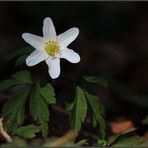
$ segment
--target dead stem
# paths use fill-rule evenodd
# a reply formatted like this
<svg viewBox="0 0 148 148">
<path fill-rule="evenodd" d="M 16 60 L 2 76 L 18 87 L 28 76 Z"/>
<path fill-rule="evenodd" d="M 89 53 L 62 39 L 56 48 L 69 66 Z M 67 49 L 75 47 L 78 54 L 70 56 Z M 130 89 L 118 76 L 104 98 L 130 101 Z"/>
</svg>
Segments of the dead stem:
<svg viewBox="0 0 148 148">
<path fill-rule="evenodd" d="M 3 118 L 0 118 L 0 134 L 5 138 L 7 142 L 12 142 L 12 139 L 11 138 L 5 130 L 4 129 L 3 124 L 2 120 L 3 122 Z"/>
<path fill-rule="evenodd" d="M 77 135 L 77 132 L 75 130 L 71 130 L 63 136 L 54 141 L 53 143 L 49 145 L 51 147 L 56 147 L 61 146 L 75 139 Z M 46 145 L 47 147 L 48 145 L 49 144 Z"/>
</svg>

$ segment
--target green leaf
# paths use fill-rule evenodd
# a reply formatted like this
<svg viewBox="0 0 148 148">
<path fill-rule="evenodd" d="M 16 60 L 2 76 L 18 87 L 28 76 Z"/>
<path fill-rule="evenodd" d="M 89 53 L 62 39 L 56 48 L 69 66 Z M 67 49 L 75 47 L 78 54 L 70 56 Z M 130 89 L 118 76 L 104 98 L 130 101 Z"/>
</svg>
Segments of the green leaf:
<svg viewBox="0 0 148 148">
<path fill-rule="evenodd" d="M 107 146 L 111 146 L 112 144 L 116 142 L 116 141 L 121 135 L 119 133 L 118 135 L 114 135 L 109 137 L 107 141 Z"/>
<path fill-rule="evenodd" d="M 29 55 L 22 55 L 16 59 L 15 64 L 16 67 L 24 64 L 26 59 L 28 56 Z"/>
<path fill-rule="evenodd" d="M 48 126 L 49 116 L 48 105 L 45 100 L 43 96 L 42 96 L 40 92 L 40 88 L 38 87 L 37 87 L 32 91 L 31 95 L 30 100 L 29 106 L 30 104 L 30 111 L 31 115 L 34 120 L 35 121 L 39 124 L 41 125 L 41 129 L 44 137 L 46 137 L 48 132 Z"/>
<path fill-rule="evenodd" d="M 106 140 L 100 140 L 100 138 L 97 142 L 99 146 L 106 146 L 107 143 Z"/>
<path fill-rule="evenodd" d="M 25 70 L 26 71 L 21 71 L 16 73 L 12 75 L 10 79 L 4 80 L 0 82 L 0 92 L 2 92 L 9 88 L 10 87 L 15 86 L 13 85 L 24 84 L 31 84 L 32 83 L 31 76 L 30 72 Z"/>
<path fill-rule="evenodd" d="M 16 73 L 11 76 L 13 79 L 19 82 L 26 83 L 32 83 L 31 79 L 31 75 L 29 71 L 25 70 L 23 71 L 21 71 Z"/>
<path fill-rule="evenodd" d="M 19 138 L 17 137 L 13 137 L 12 142 L 8 142 L 0 145 L 2 147 L 11 147 L 11 148 L 15 147 L 13 148 L 18 147 L 27 147 L 31 145 L 28 145 L 27 141 L 24 139 Z"/>
<path fill-rule="evenodd" d="M 96 119 L 94 115 L 92 115 L 93 126 L 94 128 L 97 127 L 97 123 Z"/>
<path fill-rule="evenodd" d="M 78 86 L 77 85 L 75 98 L 74 103 L 74 104 L 72 112 L 72 127 L 78 131 L 80 131 L 81 127 L 81 125 L 84 121 L 86 117 L 87 113 L 87 104 L 86 100 L 85 95 L 83 92 L 83 90 Z"/>
<path fill-rule="evenodd" d="M 6 55 L 2 55 L 1 58 L 1 60 L 4 60 L 9 61 L 15 59 L 17 57 L 24 55 L 28 55 L 34 51 L 34 48 L 30 46 L 25 46 L 25 47 L 18 49 L 12 52 L 10 53 L 12 54 L 8 54 L 8 52 Z"/>
<path fill-rule="evenodd" d="M 107 146 L 115 147 L 118 146 L 116 147 L 125 146 L 148 146 L 148 141 L 146 140 L 142 137 L 136 134 L 136 129 L 135 128 L 128 130 L 128 131 L 121 134 L 111 136 L 107 141 Z"/>
<path fill-rule="evenodd" d="M 66 111 L 70 112 L 71 111 L 73 110 L 74 106 L 74 102 L 69 103 L 65 102 L 66 104 Z"/>
<path fill-rule="evenodd" d="M 2 92 L 9 88 L 10 87 L 11 87 L 17 84 L 21 84 L 20 83 L 15 81 L 16 80 L 10 79 L 6 79 L 8 80 L 4 80 L 0 82 L 0 92 Z"/>
<path fill-rule="evenodd" d="M 25 138 L 32 138 L 36 136 L 35 134 L 39 132 L 40 131 L 40 127 L 39 126 L 31 125 L 26 125 L 28 126 L 23 126 L 14 130 L 12 134 L 13 135 Z"/>
<path fill-rule="evenodd" d="M 51 84 L 47 84 L 44 86 L 39 86 L 39 91 L 42 96 L 48 104 L 52 104 L 56 102 L 54 89 Z"/>
<path fill-rule="evenodd" d="M 86 139 L 83 139 L 81 140 L 74 144 L 76 145 L 73 146 L 83 146 L 84 144 L 88 144 Z"/>
<path fill-rule="evenodd" d="M 8 131 L 9 132 L 13 131 L 16 127 L 20 126 L 23 122 L 25 117 L 25 104 L 29 94 L 30 88 L 31 87 L 27 87 L 27 88 L 22 89 L 19 93 L 14 96 L 7 101 L 3 107 L 2 112 L 2 117 L 3 117 L 5 122 L 5 126 Z"/>
<path fill-rule="evenodd" d="M 100 131 L 100 135 L 103 140 L 105 136 L 105 127 L 106 127 L 104 118 L 104 114 L 105 110 L 104 112 L 104 107 L 100 101 L 100 99 L 96 96 L 93 95 L 89 93 L 84 90 L 84 92 L 89 103 L 93 112 L 93 115 L 96 121 L 98 122 Z"/>
<path fill-rule="evenodd" d="M 106 88 L 108 87 L 108 81 L 104 78 L 97 76 L 84 76 L 83 78 L 88 82 L 97 84 L 98 85 L 102 86 Z"/>
<path fill-rule="evenodd" d="M 148 142 L 142 137 L 135 135 L 133 136 L 123 136 L 119 137 L 117 141 L 115 142 L 117 143 L 112 144 L 112 147 L 116 147 L 119 146 L 117 147 L 124 146 L 135 146 L 139 145 L 140 146 L 141 145 L 148 144 Z"/>
</svg>

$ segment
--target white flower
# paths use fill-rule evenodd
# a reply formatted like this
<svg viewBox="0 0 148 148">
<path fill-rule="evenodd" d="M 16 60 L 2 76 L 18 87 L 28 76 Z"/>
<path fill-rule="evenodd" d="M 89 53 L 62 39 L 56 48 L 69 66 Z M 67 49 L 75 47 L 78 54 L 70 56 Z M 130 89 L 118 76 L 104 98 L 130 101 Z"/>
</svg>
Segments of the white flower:
<svg viewBox="0 0 148 148">
<path fill-rule="evenodd" d="M 28 33 L 24 33 L 22 34 L 22 38 L 29 44 L 35 48 L 36 50 L 29 55 L 26 60 L 26 64 L 29 66 L 33 66 L 45 60 L 46 64 L 47 63 L 49 70 L 48 69 L 49 74 L 53 79 L 57 78 L 60 74 L 60 58 L 64 58 L 70 62 L 73 63 L 78 63 L 80 60 L 80 56 L 75 52 L 67 47 L 71 42 L 75 40 L 79 33 L 79 29 L 74 27 L 61 34 L 57 36 L 55 29 L 55 28 L 51 19 L 51 18 L 48 17 L 44 19 L 43 24 L 43 37 L 42 37 Z"/>
</svg>

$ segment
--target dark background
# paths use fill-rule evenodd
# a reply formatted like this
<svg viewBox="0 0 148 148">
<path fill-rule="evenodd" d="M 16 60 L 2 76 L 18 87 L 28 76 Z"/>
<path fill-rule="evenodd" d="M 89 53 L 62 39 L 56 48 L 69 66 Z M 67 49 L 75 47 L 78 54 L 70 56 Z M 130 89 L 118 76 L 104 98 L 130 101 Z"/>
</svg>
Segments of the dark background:
<svg viewBox="0 0 148 148">
<path fill-rule="evenodd" d="M 104 76 L 111 81 L 111 87 L 107 91 L 103 89 L 96 87 L 95 90 L 101 98 L 106 106 L 107 113 L 107 117 L 111 117 L 125 115 L 134 120 L 137 120 L 147 114 L 148 100 L 148 32 L 148 2 L 96 2 L 0 2 L 0 55 L 7 52 L 10 54 L 15 50 L 25 46 L 26 44 L 21 37 L 22 33 L 27 32 L 42 36 L 42 29 L 43 19 L 48 16 L 52 18 L 56 28 L 57 34 L 59 34 L 74 26 L 80 28 L 80 34 L 76 40 L 69 46 L 81 55 L 81 62 L 78 64 L 72 64 L 64 60 L 61 63 L 62 69 L 60 78 L 66 78 L 74 80 L 78 80 L 81 75 L 99 75 Z M 11 73 L 21 69 L 22 68 L 15 68 L 11 62 L 8 63 L 1 61 L 0 66 L 0 78 L 2 79 L 8 77 Z M 68 83 L 59 80 L 59 84 L 54 80 L 60 98 L 64 98 L 71 88 Z M 29 69 L 40 75 L 44 73 L 48 76 L 47 67 L 45 63 L 42 63 Z M 119 85 L 133 93 L 130 95 L 126 95 L 126 92 L 118 93 Z M 112 85 L 112 81 L 119 84 L 115 87 Z"/>
</svg>

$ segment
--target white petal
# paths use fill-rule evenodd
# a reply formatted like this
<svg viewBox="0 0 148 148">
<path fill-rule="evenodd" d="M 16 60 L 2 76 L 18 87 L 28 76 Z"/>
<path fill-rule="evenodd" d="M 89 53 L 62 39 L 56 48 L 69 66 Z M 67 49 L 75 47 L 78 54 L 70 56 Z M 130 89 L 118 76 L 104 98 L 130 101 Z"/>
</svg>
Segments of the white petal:
<svg viewBox="0 0 148 148">
<path fill-rule="evenodd" d="M 24 33 L 23 32 L 22 37 L 25 41 L 36 49 L 39 50 L 43 50 L 44 46 L 44 39 L 42 37 L 28 33 Z"/>
<path fill-rule="evenodd" d="M 57 36 L 56 33 L 55 28 L 51 19 L 52 18 L 46 17 L 43 22 L 43 36 L 48 42 L 48 40 L 52 41 L 56 41 Z"/>
<path fill-rule="evenodd" d="M 49 75 L 50 75 L 52 79 L 54 79 L 58 77 L 59 77 L 60 73 L 60 59 L 58 58 L 53 58 L 55 59 L 48 58 L 46 61 L 47 64 L 49 69 L 48 68 Z"/>
<path fill-rule="evenodd" d="M 47 59 L 48 57 L 48 55 L 46 53 L 36 50 L 30 54 L 27 58 L 26 60 L 26 64 L 29 66 L 33 66 Z"/>
<path fill-rule="evenodd" d="M 72 50 L 70 49 L 65 49 L 61 51 L 61 58 L 65 58 L 67 60 L 72 63 L 78 63 L 80 61 L 80 57 L 79 54 L 78 54 Z"/>
<path fill-rule="evenodd" d="M 74 27 L 75 28 L 72 28 L 63 33 L 59 35 L 58 34 L 57 41 L 60 43 L 61 49 L 65 49 L 71 42 L 75 40 L 79 33 L 79 29 Z"/>
</svg>

